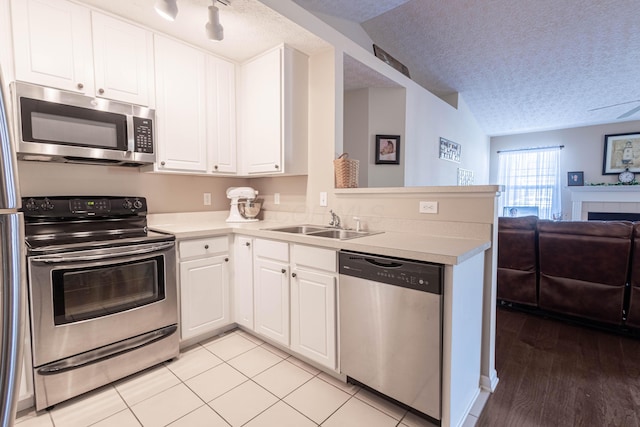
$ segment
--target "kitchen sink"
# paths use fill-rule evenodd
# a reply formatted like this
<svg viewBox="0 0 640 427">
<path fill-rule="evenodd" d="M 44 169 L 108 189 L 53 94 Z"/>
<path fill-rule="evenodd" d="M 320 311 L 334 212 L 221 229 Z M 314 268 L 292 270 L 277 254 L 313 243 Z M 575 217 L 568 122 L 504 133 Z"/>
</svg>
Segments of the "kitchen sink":
<svg viewBox="0 0 640 427">
<path fill-rule="evenodd" d="M 327 230 L 327 227 L 320 226 L 306 225 L 297 225 L 295 226 L 291 226 L 276 228 L 272 228 L 268 230 L 272 231 L 276 231 L 289 233 L 302 234 L 306 234 L 321 231 Z"/>
<path fill-rule="evenodd" d="M 326 230 L 310 233 L 310 235 L 320 237 L 324 237 L 343 240 L 366 236 L 373 233 L 350 230 L 338 229 L 326 229 Z"/>
<path fill-rule="evenodd" d="M 338 229 L 331 227 L 312 225 L 308 225 L 300 225 L 271 228 L 266 230 L 297 234 L 303 234 L 309 236 L 320 237 L 344 240 L 367 236 L 374 234 L 378 234 L 380 232 L 373 232 Z"/>
</svg>

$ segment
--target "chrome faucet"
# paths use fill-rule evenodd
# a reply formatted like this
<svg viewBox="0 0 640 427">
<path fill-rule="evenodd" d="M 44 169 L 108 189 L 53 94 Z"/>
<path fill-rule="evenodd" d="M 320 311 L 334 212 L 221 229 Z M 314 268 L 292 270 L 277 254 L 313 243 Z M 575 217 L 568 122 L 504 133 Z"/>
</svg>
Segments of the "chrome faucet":
<svg viewBox="0 0 640 427">
<path fill-rule="evenodd" d="M 331 218 L 331 222 L 330 220 L 329 225 L 336 228 L 340 228 L 341 226 L 341 221 L 339 216 L 331 210 L 330 209 Z"/>
</svg>

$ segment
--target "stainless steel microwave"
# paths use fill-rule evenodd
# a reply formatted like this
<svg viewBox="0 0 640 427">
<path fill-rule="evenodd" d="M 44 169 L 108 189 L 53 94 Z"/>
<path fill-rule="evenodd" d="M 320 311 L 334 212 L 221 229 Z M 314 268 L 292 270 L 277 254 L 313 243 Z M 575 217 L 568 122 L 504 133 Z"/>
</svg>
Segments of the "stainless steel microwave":
<svg viewBox="0 0 640 427">
<path fill-rule="evenodd" d="M 17 144 L 16 149 L 18 158 L 22 160 L 51 161 L 60 162 L 98 164 L 136 167 L 155 162 L 155 111 L 145 107 L 77 94 L 56 89 L 17 82 L 13 82 L 11 87 L 14 98 L 14 111 L 17 122 L 15 128 Z"/>
</svg>

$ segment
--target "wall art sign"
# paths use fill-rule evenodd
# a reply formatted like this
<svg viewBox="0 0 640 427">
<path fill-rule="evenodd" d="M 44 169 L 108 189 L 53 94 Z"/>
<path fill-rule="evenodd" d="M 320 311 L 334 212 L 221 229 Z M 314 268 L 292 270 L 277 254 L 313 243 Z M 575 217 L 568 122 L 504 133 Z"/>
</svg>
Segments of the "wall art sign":
<svg viewBox="0 0 640 427">
<path fill-rule="evenodd" d="M 605 135 L 604 140 L 603 168 L 602 175 L 608 175 L 619 174 L 627 169 L 632 172 L 640 172 L 640 132 L 638 133 L 615 134 Z"/>
<path fill-rule="evenodd" d="M 439 158 L 441 159 L 455 162 L 460 163 L 461 159 L 461 145 L 459 144 L 441 137 L 440 139 Z"/>
<path fill-rule="evenodd" d="M 400 135 L 376 135 L 375 158 L 375 164 L 400 164 Z"/>
<path fill-rule="evenodd" d="M 463 169 L 458 167 L 457 172 L 457 177 L 458 185 L 461 186 L 466 186 L 473 185 L 474 183 L 474 172 L 471 170 Z"/>
</svg>

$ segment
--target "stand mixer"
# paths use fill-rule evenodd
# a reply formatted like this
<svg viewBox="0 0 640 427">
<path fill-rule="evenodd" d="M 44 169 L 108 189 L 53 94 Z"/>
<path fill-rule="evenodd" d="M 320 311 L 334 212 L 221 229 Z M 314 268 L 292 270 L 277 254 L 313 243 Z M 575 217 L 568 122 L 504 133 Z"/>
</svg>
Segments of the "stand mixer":
<svg viewBox="0 0 640 427">
<path fill-rule="evenodd" d="M 255 222 L 259 220 L 256 217 L 259 212 L 261 204 L 253 202 L 258 195 L 258 191 L 250 187 L 229 187 L 226 192 L 227 198 L 231 199 L 229 216 L 226 220 L 226 222 Z"/>
</svg>

